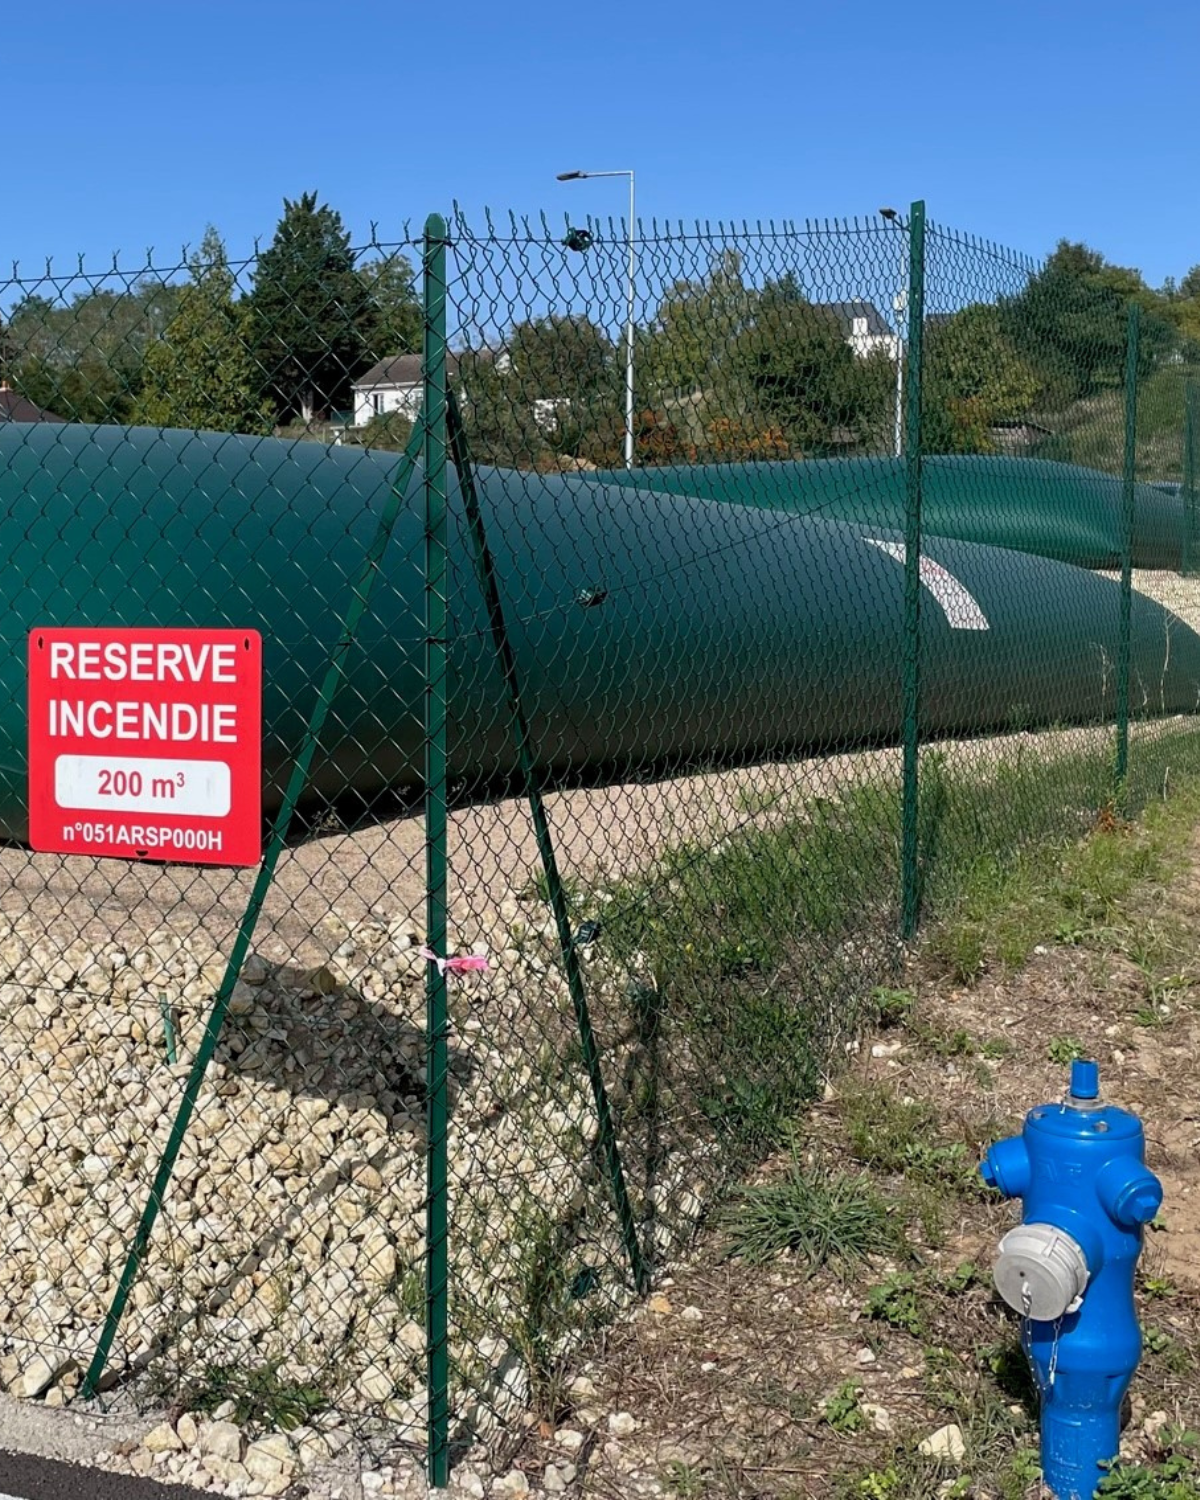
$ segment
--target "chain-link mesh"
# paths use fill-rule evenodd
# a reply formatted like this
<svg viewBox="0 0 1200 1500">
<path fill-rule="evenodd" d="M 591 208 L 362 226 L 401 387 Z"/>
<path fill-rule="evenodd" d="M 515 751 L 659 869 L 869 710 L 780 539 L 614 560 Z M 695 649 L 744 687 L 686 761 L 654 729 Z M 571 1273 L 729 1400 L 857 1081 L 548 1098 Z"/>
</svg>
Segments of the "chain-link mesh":
<svg viewBox="0 0 1200 1500">
<path fill-rule="evenodd" d="M 1104 816 L 1135 810 L 1196 766 L 1194 627 L 1200 626 L 1194 591 L 1179 577 L 1186 525 L 1179 494 L 1190 350 L 1159 311 L 1142 309 L 1132 322 L 1125 298 L 1089 277 L 1066 248 L 1039 266 L 996 247 L 933 225 L 925 249 L 928 305 L 923 447 L 958 468 L 954 512 L 928 518 L 927 547 L 938 557 L 934 531 L 958 536 L 957 513 L 975 512 L 977 534 L 1038 555 L 1025 587 L 996 589 L 1015 653 L 1008 692 L 1012 716 L 1002 736 L 928 745 L 921 752 L 921 895 L 931 913 L 953 901 L 969 913 L 973 882 L 985 867 L 990 880 L 1025 849 L 1079 836 Z M 966 977 L 980 965 L 991 936 L 968 921 L 955 924 L 960 947 L 946 957 Z M 965 705 L 976 703 L 999 662 L 987 652 L 961 686 Z M 940 666 L 925 639 L 926 679 L 932 692 Z M 999 579 L 1005 556 L 995 552 L 981 565 Z M 1003 465 L 1004 450 L 1021 455 L 1019 463 Z"/>
<path fill-rule="evenodd" d="M 21 1396 L 73 1396 L 93 1360 L 253 890 L 255 871 L 25 853 L 24 634 L 35 625 L 257 627 L 264 638 L 264 848 L 382 516 L 420 401 L 419 247 L 392 243 L 351 251 L 326 212 L 307 200 L 289 210 L 290 229 L 251 263 L 230 264 L 214 235 L 184 265 L 10 279 L 3 285 L 3 543 L 11 582 L 3 630 L 6 713 L 0 795 L 5 833 L 1 1025 L 8 1070 L 0 1101 L 0 1328 L 5 1382 Z M 242 971 L 101 1381 L 108 1401 L 167 1402 L 201 1414 L 231 1413 L 249 1429 L 291 1428 L 311 1459 L 348 1431 L 424 1442 L 425 1051 L 423 830 L 403 813 L 422 786 L 422 521 L 407 505 L 391 535 Z M 152 821 L 173 825 L 162 799 Z"/>
<path fill-rule="evenodd" d="M 628 225 L 453 227 L 451 295 L 465 454 L 500 576 L 522 712 L 531 725 L 570 930 L 575 936 L 621 1162 L 615 1170 L 580 1055 L 555 902 L 523 802 L 488 801 L 513 722 L 478 613 L 479 659 L 464 662 L 455 697 L 488 757 L 473 756 L 477 805 L 451 849 L 460 911 L 499 928 L 507 1005 L 460 996 L 461 1024 L 487 1025 L 511 1078 L 495 1094 L 519 1128 L 503 1186 L 482 1186 L 468 1157 L 457 1185 L 457 1244 L 487 1235 L 488 1299 L 470 1276 L 455 1279 L 455 1316 L 469 1384 L 499 1351 L 551 1409 L 575 1344 L 623 1303 L 640 1268 L 619 1234 L 627 1195 L 651 1271 L 683 1246 L 731 1176 L 781 1142 L 878 986 L 898 982 L 906 913 L 928 917 L 968 899 L 980 871 L 1079 832 L 1194 753 L 1200 640 L 1135 591 L 1122 629 L 1121 558 L 1178 569 L 1182 505 L 1172 493 L 1123 483 L 1128 317 L 1123 297 L 1098 295 L 1067 317 L 1058 270 L 930 226 L 919 251 L 905 217 L 886 223 L 636 231 L 636 276 L 627 281 Z M 1136 380 L 1183 380 L 1177 343 L 1144 325 Z M 1123 669 L 1135 744 L 1126 778 L 1113 779 Z M 501 1238 L 488 1235 L 503 1202 L 510 1216 Z M 1170 468 L 1130 473 L 1170 482 Z"/>
<path fill-rule="evenodd" d="M 860 455 L 888 455 L 895 437 L 897 334 L 879 312 L 902 285 L 904 242 L 888 230 L 641 232 L 631 288 L 626 228 L 593 224 L 561 237 L 523 226 L 479 236 L 453 225 L 451 295 L 464 442 L 500 577 L 522 711 L 528 720 L 556 853 L 558 889 L 549 883 L 526 802 L 479 800 L 451 846 L 456 901 L 471 928 L 491 929 L 499 955 L 498 993 L 458 995 L 460 1021 L 490 1034 L 497 1115 L 511 1133 L 506 1156 L 482 1174 L 477 1150 L 459 1156 L 452 1324 L 461 1343 L 460 1380 L 474 1385 L 497 1359 L 519 1373 L 520 1390 L 487 1393 L 500 1422 L 529 1400 L 553 1411 L 578 1342 L 621 1309 L 642 1269 L 658 1270 L 695 1230 L 726 1180 L 778 1140 L 839 1041 L 852 1034 L 859 1002 L 896 962 L 896 753 L 836 756 L 840 741 L 871 735 L 882 683 L 858 684 L 858 619 L 872 609 L 873 573 L 901 572 L 876 550 L 861 574 L 839 579 L 841 531 L 822 515 L 854 508 L 863 485 L 885 505 L 896 462 L 864 466 Z M 497 691 L 492 644 L 483 631 L 454 691 L 462 720 L 493 752 L 473 759 L 477 798 L 511 755 L 511 708 Z M 598 1040 L 604 1098 L 582 1066 L 579 999 Z M 562 923 L 582 958 L 574 997 L 564 979 Z M 620 1161 L 603 1151 L 603 1107 L 610 1108 Z M 620 1233 L 625 1199 L 637 1228 L 635 1256 Z M 802 462 L 817 464 L 819 492 L 805 493 Z M 816 685 L 798 665 L 810 652 L 822 662 Z M 622 468 L 631 421 L 634 467 Z"/>
<path fill-rule="evenodd" d="M 915 925 L 969 899 L 976 877 L 1138 804 L 1196 766 L 1200 616 L 1186 572 L 1195 541 L 1193 352 L 1151 306 L 1131 319 L 1125 295 L 1063 251 L 1039 265 L 907 215 L 865 223 L 686 227 L 454 223 L 427 239 L 424 307 L 416 241 L 351 251 L 335 215 L 304 198 L 256 260 L 231 266 L 214 235 L 180 267 L 16 277 L 0 287 L 0 531 L 12 579 L 4 629 L 0 1030 L 10 1070 L 0 1101 L 0 1376 L 21 1396 L 73 1397 L 109 1328 L 105 1400 L 158 1400 L 292 1430 L 307 1461 L 349 1436 L 448 1451 L 479 1439 L 496 1450 L 564 1402 L 575 1355 L 684 1248 L 729 1183 L 786 1138 L 880 987 L 897 982 Z M 49 625 L 254 626 L 264 637 L 265 904 L 243 963 L 259 872 L 26 851 L 25 636 Z M 149 1240 L 136 1243 L 157 1172 L 179 1154 Z M 440 864 L 449 867 L 446 948 L 425 957 L 441 895 Z M 287 790 L 308 736 L 314 753 L 292 821 Z M 436 516 L 446 464 L 446 584 Z M 114 1318 L 123 1269 L 131 1300 Z"/>
</svg>

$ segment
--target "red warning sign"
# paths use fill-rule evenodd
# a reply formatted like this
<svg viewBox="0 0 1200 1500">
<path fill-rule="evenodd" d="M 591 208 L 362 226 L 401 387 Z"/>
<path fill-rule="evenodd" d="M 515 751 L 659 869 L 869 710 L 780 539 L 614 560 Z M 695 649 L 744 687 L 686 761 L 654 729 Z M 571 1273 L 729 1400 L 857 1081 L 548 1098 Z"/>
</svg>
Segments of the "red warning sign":
<svg viewBox="0 0 1200 1500">
<path fill-rule="evenodd" d="M 261 856 L 261 636 L 251 630 L 43 628 L 30 631 L 28 647 L 29 789 L 30 843 L 38 851 L 236 866 L 257 865 Z"/>
</svg>

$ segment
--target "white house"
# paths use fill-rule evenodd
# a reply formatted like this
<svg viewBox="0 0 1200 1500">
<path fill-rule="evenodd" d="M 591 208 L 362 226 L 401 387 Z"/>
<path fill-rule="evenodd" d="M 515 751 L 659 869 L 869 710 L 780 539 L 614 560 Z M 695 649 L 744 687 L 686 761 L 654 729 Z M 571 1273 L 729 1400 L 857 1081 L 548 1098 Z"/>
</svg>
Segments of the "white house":
<svg viewBox="0 0 1200 1500">
<path fill-rule="evenodd" d="M 419 414 L 422 398 L 422 357 L 418 354 L 405 354 L 381 360 L 353 382 L 353 427 L 365 427 L 373 418 L 397 412 L 414 422 Z M 480 357 L 493 361 L 497 370 L 505 374 L 511 367 L 511 359 L 507 352 L 484 349 L 475 351 Z M 448 353 L 446 359 L 447 378 L 452 378 L 458 370 L 458 360 L 453 353 Z"/>
<path fill-rule="evenodd" d="M 364 427 L 374 418 L 397 412 L 414 421 L 418 417 L 422 396 L 422 359 L 420 354 L 406 354 L 379 361 L 353 383 L 353 426 Z M 447 355 L 447 372 L 453 369 L 453 355 Z"/>
<path fill-rule="evenodd" d="M 854 355 L 859 358 L 865 358 L 880 351 L 893 361 L 897 358 L 899 343 L 898 336 L 873 303 L 859 300 L 824 304 L 837 320 Z"/>
</svg>

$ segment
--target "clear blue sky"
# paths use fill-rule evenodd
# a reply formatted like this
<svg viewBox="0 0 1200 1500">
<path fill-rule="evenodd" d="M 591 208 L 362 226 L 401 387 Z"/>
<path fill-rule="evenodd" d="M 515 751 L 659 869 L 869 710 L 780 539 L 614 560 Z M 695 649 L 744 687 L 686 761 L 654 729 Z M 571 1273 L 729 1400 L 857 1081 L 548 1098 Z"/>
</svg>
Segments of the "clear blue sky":
<svg viewBox="0 0 1200 1500">
<path fill-rule="evenodd" d="M 711 1 L 372 0 L 59 0 L 55 4 L 9 6 L 3 22 L 5 143 L 0 266 L 40 267 L 46 257 L 135 260 L 152 244 L 161 263 L 214 222 L 235 258 L 272 233 L 283 199 L 312 187 L 341 212 L 358 241 L 377 220 L 382 239 L 457 199 L 474 220 L 482 209 L 620 214 L 622 183 L 557 184 L 554 173 L 570 168 L 636 168 L 641 214 L 669 218 L 798 218 L 865 214 L 923 196 L 936 220 L 1041 255 L 1063 236 L 1087 241 L 1117 262 L 1139 266 L 1154 285 L 1200 260 L 1200 109 L 1197 104 L 1198 0 L 907 0 L 764 0 L 715 4 Z"/>
</svg>

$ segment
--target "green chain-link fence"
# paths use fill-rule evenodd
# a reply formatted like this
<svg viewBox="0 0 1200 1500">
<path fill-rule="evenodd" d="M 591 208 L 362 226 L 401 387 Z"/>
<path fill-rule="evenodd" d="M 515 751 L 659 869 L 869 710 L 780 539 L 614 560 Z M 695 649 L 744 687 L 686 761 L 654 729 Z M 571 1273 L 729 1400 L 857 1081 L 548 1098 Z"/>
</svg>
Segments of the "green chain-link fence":
<svg viewBox="0 0 1200 1500">
<path fill-rule="evenodd" d="M 1133 809 L 1197 767 L 1200 599 L 1195 593 L 1195 352 L 1153 308 L 1138 309 L 1062 254 L 1041 265 L 926 222 L 923 207 L 871 223 L 676 227 L 429 222 L 424 238 L 353 252 L 329 212 L 303 199 L 256 261 L 231 266 L 215 236 L 185 266 L 43 276 L 2 285 L 1 532 L 9 570 L 0 816 L 5 834 L 0 1034 L 10 1066 L 0 1100 L 0 1376 L 21 1396 L 158 1402 L 288 1430 L 306 1463 L 348 1440 L 423 1448 L 438 1483 L 456 1450 L 520 1439 L 526 1413 L 559 1410 L 577 1354 L 681 1252 L 731 1182 L 778 1146 L 916 935 L 969 896 L 978 873 Z M 264 863 L 255 871 L 26 851 L 25 646 L 29 629 L 60 625 L 256 627 L 264 636 Z M 254 1461 L 281 1487 L 294 1462 L 268 1447 Z"/>
</svg>

